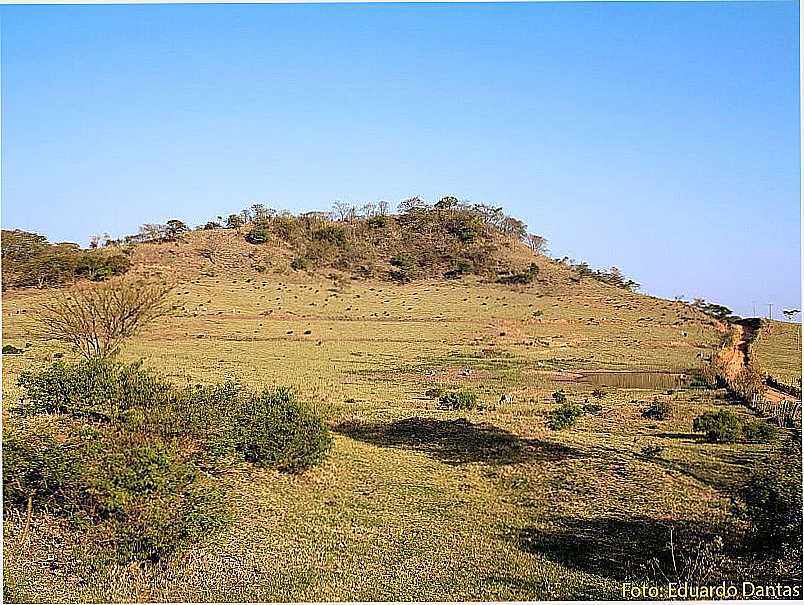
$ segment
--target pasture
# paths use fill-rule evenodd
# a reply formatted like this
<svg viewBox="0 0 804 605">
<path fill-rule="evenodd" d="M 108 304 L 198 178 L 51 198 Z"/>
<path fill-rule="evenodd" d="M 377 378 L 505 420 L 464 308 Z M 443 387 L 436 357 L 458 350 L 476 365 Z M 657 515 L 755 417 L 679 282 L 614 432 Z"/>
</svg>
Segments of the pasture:
<svg viewBox="0 0 804 605">
<path fill-rule="evenodd" d="M 767 323 L 765 328 L 761 331 L 751 347 L 751 353 L 757 360 L 765 371 L 778 379 L 790 384 L 796 384 L 801 378 L 801 324 L 788 322 L 772 321 Z"/>
<path fill-rule="evenodd" d="M 642 296 L 590 281 L 577 288 L 506 287 L 475 282 L 425 281 L 405 285 L 293 275 L 253 274 L 231 278 L 200 277 L 182 284 L 174 293 L 174 311 L 124 348 L 125 360 L 141 359 L 178 382 L 206 383 L 230 377 L 251 385 L 289 385 L 323 413 L 336 438 L 326 463 L 299 476 L 244 469 L 223 476 L 237 516 L 225 531 L 159 565 L 113 566 L 87 578 L 68 564 L 82 536 L 65 533 L 46 511 L 37 511 L 28 537 L 21 543 L 22 515 L 10 515 L 5 524 L 4 575 L 19 599 L 34 601 L 258 601 L 605 599 L 620 597 L 622 579 L 670 573 L 667 545 L 671 526 L 677 537 L 727 535 L 740 527 L 730 509 L 730 491 L 743 479 L 748 464 L 767 457 L 776 444 L 709 444 L 691 432 L 692 419 L 702 412 L 727 406 L 748 416 L 746 408 L 727 402 L 722 391 L 705 389 L 601 389 L 582 379 L 583 371 L 690 371 L 715 350 L 721 335 L 710 321 L 683 304 Z M 24 349 L 24 354 L 3 356 L 4 423 L 26 422 L 13 414 L 19 372 L 72 354 L 32 332 L 35 307 L 47 292 L 4 293 L 2 341 Z M 572 403 L 599 405 L 571 428 L 551 432 L 544 423 L 560 388 Z M 474 410 L 444 411 L 426 390 L 466 388 L 478 395 L 480 406 Z M 674 412 L 670 420 L 656 421 L 642 416 L 653 399 L 672 401 Z M 788 368 L 801 354 L 786 344 L 772 350 L 773 364 Z"/>
</svg>

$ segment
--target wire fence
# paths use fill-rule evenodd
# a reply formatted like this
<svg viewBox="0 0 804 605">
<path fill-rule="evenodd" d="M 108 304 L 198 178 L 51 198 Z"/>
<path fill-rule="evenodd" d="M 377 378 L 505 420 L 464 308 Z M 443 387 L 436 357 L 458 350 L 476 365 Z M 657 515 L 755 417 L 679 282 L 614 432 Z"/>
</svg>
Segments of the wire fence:
<svg viewBox="0 0 804 605">
<path fill-rule="evenodd" d="M 771 401 L 755 394 L 750 407 L 765 416 L 775 418 L 780 426 L 801 428 L 802 401 L 798 400 L 792 400 Z"/>
</svg>

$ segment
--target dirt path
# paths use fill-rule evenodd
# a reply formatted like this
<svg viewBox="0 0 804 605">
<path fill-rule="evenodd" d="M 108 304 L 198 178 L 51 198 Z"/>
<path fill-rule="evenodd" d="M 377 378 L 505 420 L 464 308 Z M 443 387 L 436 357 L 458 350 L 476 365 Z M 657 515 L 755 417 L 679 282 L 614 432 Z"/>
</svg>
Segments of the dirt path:
<svg viewBox="0 0 804 605">
<path fill-rule="evenodd" d="M 744 327 L 739 324 L 733 324 L 729 343 L 720 350 L 717 355 L 718 359 L 722 363 L 724 372 L 728 378 L 733 379 L 746 367 L 747 355 L 746 355 L 748 344 Z"/>
<path fill-rule="evenodd" d="M 736 323 L 732 325 L 731 340 L 718 354 L 718 359 L 722 362 L 725 374 L 731 379 L 735 378 L 747 365 L 749 348 L 750 344 L 756 336 L 758 328 L 753 326 Z M 766 386 L 765 397 L 767 401 L 775 403 L 786 399 L 790 400 L 790 396 L 769 386 Z"/>
</svg>

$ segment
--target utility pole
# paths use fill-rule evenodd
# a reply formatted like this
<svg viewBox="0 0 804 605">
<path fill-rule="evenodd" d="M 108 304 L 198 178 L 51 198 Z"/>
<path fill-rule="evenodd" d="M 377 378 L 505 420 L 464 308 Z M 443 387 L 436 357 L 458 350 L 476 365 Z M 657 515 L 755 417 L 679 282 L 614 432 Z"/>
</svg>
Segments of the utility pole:
<svg viewBox="0 0 804 605">
<path fill-rule="evenodd" d="M 772 311 L 773 303 L 768 303 L 768 319 L 771 319 L 772 321 Z"/>
<path fill-rule="evenodd" d="M 752 307 L 753 311 L 752 315 L 753 317 L 757 317 L 756 310 L 756 302 L 754 301 L 752 301 Z"/>
</svg>

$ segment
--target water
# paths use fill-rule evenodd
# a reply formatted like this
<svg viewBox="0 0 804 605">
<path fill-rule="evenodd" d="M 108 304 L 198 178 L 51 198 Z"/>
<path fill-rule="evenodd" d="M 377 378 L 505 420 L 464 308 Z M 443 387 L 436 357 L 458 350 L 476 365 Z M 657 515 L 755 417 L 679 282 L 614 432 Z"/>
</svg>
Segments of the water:
<svg viewBox="0 0 804 605">
<path fill-rule="evenodd" d="M 652 390 L 678 388 L 691 386 L 694 378 L 689 374 L 661 372 L 591 372 L 584 374 L 583 380 L 599 387 L 642 389 L 648 389 Z"/>
</svg>

